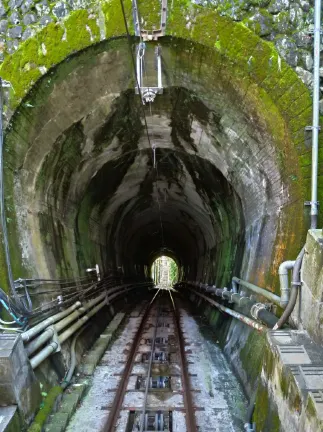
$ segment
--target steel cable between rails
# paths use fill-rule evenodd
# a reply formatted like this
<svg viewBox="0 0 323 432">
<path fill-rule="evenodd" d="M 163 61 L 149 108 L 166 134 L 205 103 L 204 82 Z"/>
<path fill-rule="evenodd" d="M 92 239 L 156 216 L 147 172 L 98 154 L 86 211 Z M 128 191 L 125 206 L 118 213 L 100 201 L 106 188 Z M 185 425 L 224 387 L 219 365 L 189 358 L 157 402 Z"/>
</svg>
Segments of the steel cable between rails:
<svg viewBox="0 0 323 432">
<path fill-rule="evenodd" d="M 139 326 L 134 337 L 133 343 L 132 343 L 127 361 L 124 370 L 123 375 L 119 384 L 111 407 L 109 413 L 109 415 L 103 427 L 102 428 L 102 432 L 112 432 L 115 426 L 120 412 L 131 370 L 135 357 L 140 340 L 140 336 L 142 335 L 144 328 L 145 323 L 154 302 L 159 294 L 160 290 L 159 289 L 150 302 L 147 308 L 144 313 Z"/>
<path fill-rule="evenodd" d="M 146 408 L 148 396 L 150 380 L 151 373 L 153 360 L 156 341 L 157 329 L 157 325 L 160 311 L 159 307 L 156 316 L 154 333 L 152 342 L 151 346 L 151 350 L 148 368 L 146 384 L 144 398 L 142 412 L 142 417 L 140 425 L 140 432 L 144 431 L 145 420 Z M 156 294 L 156 296 L 157 296 L 160 290 L 158 290 Z"/>
</svg>

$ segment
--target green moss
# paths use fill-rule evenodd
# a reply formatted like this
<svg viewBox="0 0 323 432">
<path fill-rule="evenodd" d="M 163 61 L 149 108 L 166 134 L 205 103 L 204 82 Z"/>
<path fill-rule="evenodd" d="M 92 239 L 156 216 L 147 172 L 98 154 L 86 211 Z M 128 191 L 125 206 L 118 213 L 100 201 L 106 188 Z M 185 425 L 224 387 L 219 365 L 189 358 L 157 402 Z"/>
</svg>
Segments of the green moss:
<svg viewBox="0 0 323 432">
<path fill-rule="evenodd" d="M 313 400 L 311 396 L 309 395 L 307 400 L 306 411 L 306 412 L 310 418 L 314 418 L 317 416 L 317 413 L 315 405 Z"/>
<path fill-rule="evenodd" d="M 280 432 L 280 422 L 276 405 L 270 399 L 268 390 L 261 381 L 260 383 L 257 392 L 255 409 L 253 418 L 256 424 L 257 430 L 259 432 L 268 432 L 266 431 L 275 432 Z"/>
<path fill-rule="evenodd" d="M 107 38 L 126 34 L 126 29 L 123 15 L 120 2 L 119 0 L 112 0 L 107 2 L 102 3 L 102 10 L 105 20 L 106 39 Z M 133 32 L 132 15 L 132 7 L 131 0 L 125 0 L 123 1 L 125 12 L 126 20 L 128 24 L 129 31 Z"/>
<path fill-rule="evenodd" d="M 211 9 L 194 6 L 182 0 L 176 0 L 169 11 L 167 26 L 167 34 L 192 39 L 218 50 L 227 57 L 227 61 L 232 61 L 245 72 L 249 73 L 259 82 L 266 80 L 265 86 L 280 92 L 289 90 L 291 83 L 290 74 L 285 86 L 286 73 L 286 63 L 281 59 L 281 72 L 277 66 L 278 55 L 273 45 L 260 40 L 253 32 L 240 23 L 234 23 L 228 18 L 219 16 L 217 12 Z M 10 79 L 17 88 L 15 98 L 19 99 L 25 94 L 28 88 L 41 74 L 37 67 L 44 66 L 48 68 L 57 63 L 70 54 L 87 46 L 99 40 L 99 29 L 94 18 L 89 19 L 87 10 L 73 11 L 61 25 L 52 23 L 39 32 L 36 37 L 30 39 L 23 43 L 16 53 L 6 59 L 2 67 L 2 74 L 5 79 Z M 126 33 L 121 7 L 118 0 L 100 3 L 105 20 L 106 38 Z M 157 18 L 158 14 L 154 17 L 154 10 L 159 11 L 159 2 L 154 3 L 144 2 L 141 6 L 142 16 L 148 15 L 147 22 L 153 25 Z M 128 23 L 132 23 L 131 0 L 126 0 L 124 4 Z M 298 80 L 301 93 L 305 93 L 307 89 L 300 81 L 294 72 L 293 81 Z M 294 89 L 294 99 L 300 95 L 299 89 Z M 287 106 L 291 100 L 286 97 L 283 102 Z M 192 23 L 188 29 L 186 18 Z M 43 54 L 42 43 L 48 53 Z M 64 41 L 63 35 L 67 36 Z"/>
<path fill-rule="evenodd" d="M 100 32 L 98 27 L 94 18 L 88 19 L 88 10 L 78 10 L 70 14 L 64 23 L 66 30 L 66 41 L 68 45 L 68 49 L 69 53 L 75 52 L 80 50 L 100 40 Z M 86 28 L 88 27 L 90 31 Z"/>
<path fill-rule="evenodd" d="M 63 389 L 59 386 L 54 386 L 49 392 L 46 397 L 43 405 L 37 414 L 31 426 L 29 427 L 28 432 L 41 432 L 46 421 L 48 417 L 51 413 L 58 396 L 62 393 Z"/>
<path fill-rule="evenodd" d="M 14 183 L 14 174 L 13 169 L 7 168 L 5 173 L 5 177 L 4 181 L 6 194 L 5 195 L 5 208 L 7 227 L 9 248 L 10 252 L 15 251 L 15 253 L 11 253 L 11 264 L 13 275 L 15 279 L 19 277 L 27 277 L 27 270 L 24 266 L 21 257 L 21 249 L 19 241 L 19 235 L 17 227 L 18 225 L 17 220 L 16 207 L 14 191 L 13 187 Z M 3 275 L 1 275 L 4 279 L 6 278 L 7 268 L 5 264 L 5 271 Z"/>
<path fill-rule="evenodd" d="M 209 323 L 216 328 L 217 324 L 219 321 L 220 315 L 219 311 L 215 308 L 214 308 L 210 310 Z"/>
<path fill-rule="evenodd" d="M 280 377 L 280 385 L 282 393 L 285 399 L 288 398 L 290 385 L 291 381 L 290 377 L 287 373 L 283 371 Z"/>
<path fill-rule="evenodd" d="M 266 336 L 263 334 L 255 331 L 251 331 L 246 342 L 244 346 L 241 350 L 239 355 L 242 366 L 247 375 L 251 388 L 254 388 L 257 380 L 259 378 L 262 367 L 263 359 L 263 355 L 265 347 L 266 341 Z"/>
<path fill-rule="evenodd" d="M 269 398 L 267 389 L 264 387 L 262 383 L 261 382 L 258 386 L 256 401 L 254 416 L 254 420 L 257 426 L 257 431 L 262 431 L 264 427 L 269 410 Z"/>
<path fill-rule="evenodd" d="M 14 96 L 11 100 L 12 107 L 17 106 L 19 102 L 28 90 L 37 80 L 42 75 L 35 63 L 31 61 L 37 57 L 38 47 L 37 43 L 33 38 L 25 42 L 17 52 L 15 56 L 8 56 L 3 63 L 1 69 L 1 74 L 3 78 L 11 82 L 14 90 Z"/>
<path fill-rule="evenodd" d="M 45 254 L 49 251 L 54 255 L 57 268 L 57 276 L 65 277 L 70 275 L 73 261 L 73 253 L 71 250 L 73 243 L 69 238 L 69 231 L 66 226 L 60 218 L 55 209 L 55 203 L 62 205 L 67 199 L 67 191 L 69 190 L 70 180 L 76 166 L 80 163 L 81 157 L 81 148 L 84 138 L 81 125 L 75 122 L 65 133 L 61 138 L 56 141 L 50 152 L 46 156 L 37 176 L 35 192 L 40 196 L 44 197 L 48 204 L 39 215 L 40 228 L 40 232 L 45 245 Z M 48 184 L 51 184 L 50 196 L 48 198 Z"/>
<path fill-rule="evenodd" d="M 265 349 L 263 351 L 263 367 L 265 375 L 266 375 L 267 379 L 269 379 L 273 378 L 274 364 L 275 361 L 274 354 L 271 349 L 267 342 Z"/>
<path fill-rule="evenodd" d="M 283 368 L 282 372 L 281 370 L 279 381 L 280 381 L 280 387 L 284 398 L 287 399 L 288 405 L 290 410 L 293 411 L 300 412 L 302 408 L 302 401 L 300 393 L 294 377 L 291 371 L 287 368 Z"/>
<path fill-rule="evenodd" d="M 38 52 L 38 56 L 39 60 L 38 64 L 42 64 L 49 68 L 54 64 L 59 63 L 68 53 L 68 47 L 66 41 L 62 41 L 64 34 L 64 30 L 60 25 L 53 23 L 49 23 L 39 35 L 39 47 L 43 46 L 45 54 L 43 54 L 43 50 L 41 48 Z"/>
<path fill-rule="evenodd" d="M 289 407 L 292 411 L 300 412 L 302 407 L 302 402 L 300 394 L 293 375 L 289 369 L 285 368 L 281 368 L 279 364 L 279 360 L 275 358 L 275 354 L 268 345 L 267 345 L 263 354 L 264 359 L 263 364 L 263 368 L 265 376 L 267 381 L 274 381 L 277 374 L 281 393 L 283 397 L 287 402 Z M 274 377 L 274 370 L 276 366 L 275 375 Z"/>
<path fill-rule="evenodd" d="M 69 55 L 86 47 L 100 40 L 100 32 L 95 19 L 91 18 L 86 10 L 79 10 L 70 13 L 67 19 L 61 23 L 63 24 L 51 23 L 45 27 L 34 37 L 29 39 L 21 44 L 15 54 L 7 56 L 1 67 L 1 76 L 11 82 L 14 89 L 14 93 L 12 103 L 12 107 L 16 106 L 29 89 L 37 80 L 42 74 L 38 67 L 44 67 L 49 68 L 61 61 Z"/>
<path fill-rule="evenodd" d="M 140 16 L 142 20 L 141 29 L 146 30 L 159 29 L 161 22 L 161 2 L 158 0 L 152 0 L 148 2 L 145 0 L 138 0 L 138 9 L 140 12 Z"/>
</svg>

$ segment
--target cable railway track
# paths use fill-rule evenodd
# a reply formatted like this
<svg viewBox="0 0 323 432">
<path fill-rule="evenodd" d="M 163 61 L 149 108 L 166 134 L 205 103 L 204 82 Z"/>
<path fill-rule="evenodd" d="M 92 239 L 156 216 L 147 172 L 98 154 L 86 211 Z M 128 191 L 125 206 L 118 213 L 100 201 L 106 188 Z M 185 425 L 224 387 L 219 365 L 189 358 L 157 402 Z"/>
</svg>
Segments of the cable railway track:
<svg viewBox="0 0 323 432">
<path fill-rule="evenodd" d="M 196 432 L 197 428 L 190 380 L 185 353 L 184 337 L 181 329 L 179 312 L 170 291 L 159 290 L 142 314 L 142 318 L 133 340 L 119 384 L 117 388 L 113 402 L 109 410 L 109 415 L 102 431 L 107 432 L 122 431 L 118 426 L 118 421 L 121 411 L 129 411 L 127 426 L 124 432 L 173 431 L 173 411 L 171 404 L 172 396 L 175 394 L 182 398 L 178 409 L 178 398 L 175 404 L 174 410 L 180 410 L 184 413 L 187 432 Z M 134 405 L 130 408 L 125 402 L 126 395 L 129 391 L 129 383 L 130 377 L 136 379 L 136 390 L 141 392 Z M 145 374 L 137 373 L 135 368 L 139 363 L 144 366 Z M 160 406 L 156 406 L 156 398 L 163 401 Z M 165 404 L 165 400 L 170 400 L 170 405 Z"/>
</svg>

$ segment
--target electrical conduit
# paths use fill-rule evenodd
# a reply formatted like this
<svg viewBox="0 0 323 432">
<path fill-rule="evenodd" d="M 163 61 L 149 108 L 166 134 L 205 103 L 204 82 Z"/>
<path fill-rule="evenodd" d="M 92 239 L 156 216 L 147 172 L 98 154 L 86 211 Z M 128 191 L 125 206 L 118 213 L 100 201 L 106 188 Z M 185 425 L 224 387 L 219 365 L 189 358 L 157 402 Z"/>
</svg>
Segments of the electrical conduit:
<svg viewBox="0 0 323 432">
<path fill-rule="evenodd" d="M 43 321 L 25 332 L 21 335 L 23 342 L 27 342 L 32 339 L 44 329 L 49 326 L 53 324 L 61 319 L 65 317 L 78 308 L 82 305 L 81 302 L 77 301 L 77 302 L 67 309 L 66 310 L 52 316 Z"/>
<path fill-rule="evenodd" d="M 106 298 L 106 294 L 104 293 L 96 298 L 90 301 L 82 307 L 80 307 L 60 321 L 56 323 L 53 327 L 49 327 L 46 331 L 27 345 L 27 351 L 28 357 L 47 341 L 51 339 L 55 332 L 57 333 L 63 329 L 82 315 L 86 313 L 86 311 L 90 309 L 101 300 Z"/>
<path fill-rule="evenodd" d="M 74 312 L 61 321 L 49 328 L 41 335 L 30 343 L 27 348 L 27 351 L 29 355 L 36 351 L 43 343 L 50 339 L 61 330 L 93 306 L 103 299 L 104 300 L 100 303 L 84 316 L 83 316 L 73 325 L 57 337 L 57 341 L 53 341 L 33 357 L 30 360 L 33 370 L 34 369 L 53 353 L 57 351 L 60 345 L 66 341 L 71 336 L 87 321 L 114 298 L 127 291 L 135 289 L 138 285 L 145 286 L 151 285 L 151 283 L 139 283 L 141 284 L 123 286 L 119 287 L 119 291 L 110 296 L 109 297 L 109 292 L 105 292 L 95 299 L 92 300 L 85 305 Z M 28 341 L 27 337 L 31 337 L 39 331 L 39 327 L 24 338 Z M 57 321 L 57 315 L 55 319 L 53 316 L 36 326 L 44 326 L 45 321 L 49 322 L 49 320 L 53 318 Z"/>
<path fill-rule="evenodd" d="M 33 369 L 34 369 L 59 348 L 59 345 L 66 341 L 72 335 L 86 322 L 101 309 L 106 305 L 106 299 L 105 299 L 95 307 L 86 315 L 81 317 L 74 325 L 64 332 L 58 337 L 58 342 L 54 341 L 52 342 L 31 359 L 30 360 L 31 365 Z"/>
</svg>

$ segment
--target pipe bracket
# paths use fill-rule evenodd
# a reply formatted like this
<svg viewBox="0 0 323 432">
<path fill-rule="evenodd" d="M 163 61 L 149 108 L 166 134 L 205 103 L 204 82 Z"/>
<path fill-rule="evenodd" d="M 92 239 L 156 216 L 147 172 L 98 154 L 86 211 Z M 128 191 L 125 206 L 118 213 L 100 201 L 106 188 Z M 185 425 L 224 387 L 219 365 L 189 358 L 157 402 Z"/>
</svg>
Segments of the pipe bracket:
<svg viewBox="0 0 323 432">
<path fill-rule="evenodd" d="M 304 206 L 311 206 L 312 204 L 313 203 L 317 205 L 318 207 L 319 205 L 319 201 L 311 202 L 313 201 L 305 201 L 304 204 Z"/>
<path fill-rule="evenodd" d="M 247 304 L 249 302 L 249 298 L 246 296 L 241 296 L 239 300 L 239 306 L 243 306 L 243 304 Z"/>
<path fill-rule="evenodd" d="M 53 326 L 53 328 L 54 332 L 52 338 L 52 342 L 56 343 L 57 344 L 57 348 L 55 349 L 54 353 L 60 352 L 61 350 L 61 345 L 59 341 L 59 338 L 57 332 Z"/>
<path fill-rule="evenodd" d="M 321 127 L 319 126 L 308 125 L 310 126 L 305 126 L 305 131 L 311 131 L 315 129 L 317 129 L 319 132 L 321 129 Z"/>
<path fill-rule="evenodd" d="M 261 310 L 265 310 L 266 308 L 264 304 L 260 303 L 255 303 L 251 308 L 250 313 L 253 318 L 257 320 L 259 320 L 258 315 Z"/>
</svg>

